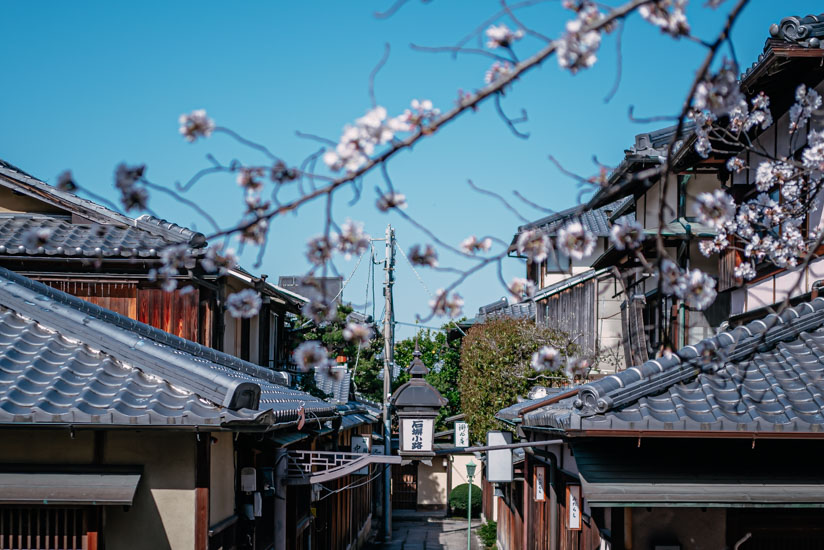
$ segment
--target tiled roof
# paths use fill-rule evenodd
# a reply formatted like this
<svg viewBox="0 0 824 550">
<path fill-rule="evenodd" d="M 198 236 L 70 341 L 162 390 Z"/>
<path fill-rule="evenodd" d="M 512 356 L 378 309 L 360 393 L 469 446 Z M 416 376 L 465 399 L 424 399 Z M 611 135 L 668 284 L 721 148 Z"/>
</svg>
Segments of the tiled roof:
<svg viewBox="0 0 824 550">
<path fill-rule="evenodd" d="M 54 187 L 30 175 L 9 163 L 0 160 L 0 184 L 24 195 L 31 197 L 86 218 L 93 222 L 103 224 L 117 224 L 123 227 L 132 226 L 163 238 L 172 242 L 189 243 L 196 247 L 203 246 L 203 235 L 169 222 L 148 216 L 144 216 L 134 219 L 92 201 Z"/>
<path fill-rule="evenodd" d="M 558 230 L 569 221 L 575 219 L 579 220 L 587 230 L 599 237 L 609 236 L 610 231 L 609 214 L 620 208 L 632 198 L 625 197 L 596 209 L 585 209 L 581 206 L 573 207 L 519 227 L 518 234 L 528 229 L 542 228 L 549 236 L 556 235 Z"/>
<path fill-rule="evenodd" d="M 770 432 L 824 432 L 824 297 L 785 310 L 780 316 L 774 314 L 684 348 L 666 358 L 659 358 L 582 386 L 576 397 L 558 404 L 551 410 L 538 410 L 525 416 L 524 425 L 541 425 L 572 430 L 594 430 Z"/>
<path fill-rule="evenodd" d="M 536 314 L 536 310 L 534 302 L 530 301 L 512 304 L 504 297 L 497 301 L 479 308 L 478 314 L 473 320 L 473 322 L 483 322 L 488 319 L 505 318 L 503 317 L 514 318 L 534 318 Z"/>
<path fill-rule="evenodd" d="M 280 385 L 289 379 L 284 374 L 269 370 L 156 329 L 0 268 L 0 423 L 27 424 L 34 423 L 140 425 L 195 425 L 214 426 L 242 422 L 261 426 L 298 422 L 302 418 L 331 418 L 335 415 L 333 406 L 302 392 Z"/>
<path fill-rule="evenodd" d="M 176 242 L 133 226 L 93 224 L 75 224 L 65 217 L 21 214 L 0 215 L 0 255 L 41 256 L 102 257 L 130 257 L 135 258 L 156 257 L 160 249 Z M 45 246 L 27 249 L 24 243 L 26 234 L 39 229 L 49 229 L 51 234 Z"/>
<path fill-rule="evenodd" d="M 342 366 L 335 366 L 331 367 L 316 367 L 314 374 L 315 383 L 318 388 L 329 396 L 328 401 L 338 404 L 346 404 L 349 400 L 351 381 L 351 374 L 347 368 Z"/>
</svg>

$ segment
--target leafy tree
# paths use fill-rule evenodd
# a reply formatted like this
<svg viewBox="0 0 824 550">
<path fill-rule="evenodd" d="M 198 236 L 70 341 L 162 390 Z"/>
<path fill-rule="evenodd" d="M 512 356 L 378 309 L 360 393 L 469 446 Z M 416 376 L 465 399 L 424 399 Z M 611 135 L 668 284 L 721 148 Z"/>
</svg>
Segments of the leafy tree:
<svg viewBox="0 0 824 550">
<path fill-rule="evenodd" d="M 539 374 L 530 365 L 533 354 L 543 346 L 548 345 L 558 349 L 562 357 L 569 357 L 577 353 L 577 347 L 564 332 L 537 324 L 533 320 L 504 318 L 487 321 L 473 326 L 464 338 L 461 349 L 459 390 L 461 398 L 461 408 L 469 425 L 471 438 L 477 441 L 484 440 L 487 431 L 505 427 L 493 417 L 498 411 L 516 402 L 517 398 L 526 395 L 530 388 L 538 383 L 549 385 L 555 380 L 565 378 L 559 371 L 545 371 Z"/>
<path fill-rule="evenodd" d="M 449 403 L 441 410 L 436 422 L 436 429 L 440 430 L 448 428 L 444 419 L 460 412 L 460 393 L 458 389 L 460 348 L 460 343 L 456 340 L 449 341 L 445 332 L 426 329 L 418 332 L 417 339 L 421 354 L 421 359 L 429 370 L 426 380 L 446 398 Z M 372 344 L 374 352 L 367 361 L 363 361 L 363 355 L 355 376 L 355 380 L 359 391 L 371 400 L 382 402 L 383 396 L 383 382 L 380 374 L 383 368 L 383 362 L 376 357 L 382 348 L 382 344 L 377 337 Z M 400 375 L 391 383 L 393 392 L 410 378 L 405 369 L 411 364 L 415 347 L 416 336 L 395 342 L 395 362 L 401 369 Z"/>
</svg>

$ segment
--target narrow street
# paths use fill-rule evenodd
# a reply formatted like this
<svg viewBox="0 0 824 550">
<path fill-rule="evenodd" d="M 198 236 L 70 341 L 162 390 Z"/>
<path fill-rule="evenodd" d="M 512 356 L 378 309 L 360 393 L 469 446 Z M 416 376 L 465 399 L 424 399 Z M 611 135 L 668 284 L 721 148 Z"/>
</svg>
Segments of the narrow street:
<svg viewBox="0 0 824 550">
<path fill-rule="evenodd" d="M 375 543 L 367 547 L 368 550 L 465 550 L 467 545 L 467 521 L 447 518 L 435 517 L 423 518 L 417 517 L 406 519 L 395 519 L 393 523 L 393 538 L 391 543 Z M 480 519 L 474 519 L 472 526 L 473 534 L 471 544 L 471 550 L 481 550 L 481 545 L 475 533 L 481 524 Z"/>
</svg>

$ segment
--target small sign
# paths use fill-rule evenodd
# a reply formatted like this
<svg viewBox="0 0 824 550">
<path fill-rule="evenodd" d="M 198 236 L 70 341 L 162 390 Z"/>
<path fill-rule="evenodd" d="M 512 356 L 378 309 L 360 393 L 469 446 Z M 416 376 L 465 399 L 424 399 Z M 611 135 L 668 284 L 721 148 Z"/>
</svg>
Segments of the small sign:
<svg viewBox="0 0 824 550">
<path fill-rule="evenodd" d="M 534 500 L 537 501 L 546 501 L 545 490 L 545 467 L 539 466 L 534 468 L 534 485 L 535 489 Z"/>
<path fill-rule="evenodd" d="M 568 522 L 567 526 L 568 530 L 582 530 L 581 501 L 581 489 L 580 485 L 567 485 L 567 500 Z"/>
<path fill-rule="evenodd" d="M 499 483 L 509 483 L 513 481 L 512 448 L 504 448 L 506 449 L 491 450 L 487 451 L 486 477 L 488 482 Z M 501 431 L 489 431 L 487 434 L 487 446 L 503 446 L 512 443 L 512 433 Z"/>
<path fill-rule="evenodd" d="M 360 453 L 369 454 L 370 452 L 371 436 L 353 435 L 351 439 L 351 453 Z M 369 465 L 354 472 L 355 475 L 369 475 Z"/>
<path fill-rule="evenodd" d="M 408 452 L 431 452 L 433 444 L 433 429 L 434 419 L 430 418 L 426 419 L 417 418 L 402 418 L 401 423 L 402 435 L 401 450 Z"/>
<path fill-rule="evenodd" d="M 467 422 L 463 421 L 458 421 L 454 423 L 454 435 L 455 439 L 454 443 L 455 447 L 460 448 L 465 448 L 469 446 L 469 435 L 468 426 Z"/>
</svg>

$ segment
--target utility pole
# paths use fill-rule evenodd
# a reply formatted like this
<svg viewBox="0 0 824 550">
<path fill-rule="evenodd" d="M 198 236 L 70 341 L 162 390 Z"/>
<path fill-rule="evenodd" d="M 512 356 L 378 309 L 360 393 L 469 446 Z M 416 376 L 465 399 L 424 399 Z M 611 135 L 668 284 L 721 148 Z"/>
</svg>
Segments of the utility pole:
<svg viewBox="0 0 824 550">
<path fill-rule="evenodd" d="M 386 455 L 391 455 L 392 451 L 391 446 L 391 420 L 389 407 L 394 359 L 394 324 L 393 293 L 395 258 L 395 236 L 394 229 L 389 224 L 386 229 L 385 282 L 384 292 L 385 298 L 384 335 L 384 371 L 383 412 L 384 434 L 384 451 Z M 392 525 L 391 466 L 386 464 L 384 471 L 384 486 L 383 495 L 384 499 L 383 538 L 386 542 L 392 539 Z"/>
</svg>

